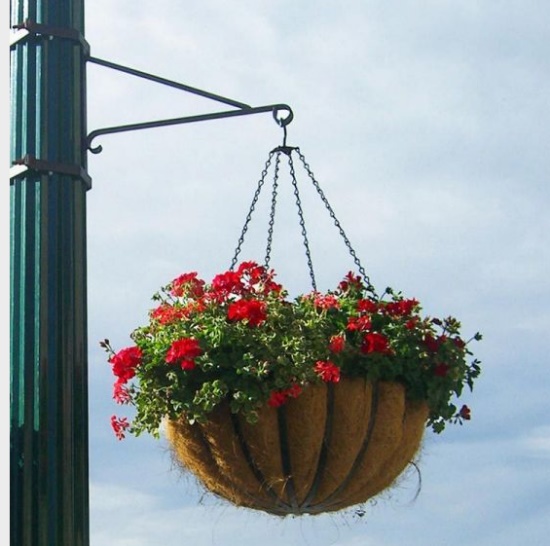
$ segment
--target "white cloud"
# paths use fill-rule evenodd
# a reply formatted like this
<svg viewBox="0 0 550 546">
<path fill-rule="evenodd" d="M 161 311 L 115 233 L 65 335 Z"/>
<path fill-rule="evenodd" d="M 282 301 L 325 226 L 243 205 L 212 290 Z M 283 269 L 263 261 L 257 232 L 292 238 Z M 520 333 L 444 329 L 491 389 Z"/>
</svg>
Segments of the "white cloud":
<svg viewBox="0 0 550 546">
<path fill-rule="evenodd" d="M 524 444 L 528 451 L 529 455 L 536 457 L 550 458 L 550 426 L 538 426 L 525 435 L 523 439 Z"/>
</svg>

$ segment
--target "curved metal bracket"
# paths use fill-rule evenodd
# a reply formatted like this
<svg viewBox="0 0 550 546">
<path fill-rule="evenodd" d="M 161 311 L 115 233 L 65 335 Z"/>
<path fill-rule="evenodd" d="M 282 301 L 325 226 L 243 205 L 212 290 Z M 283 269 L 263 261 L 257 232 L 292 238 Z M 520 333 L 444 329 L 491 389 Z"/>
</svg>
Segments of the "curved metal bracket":
<svg viewBox="0 0 550 546">
<path fill-rule="evenodd" d="M 137 123 L 98 129 L 93 131 L 86 137 L 84 145 L 86 149 L 95 154 L 102 152 L 102 145 L 92 146 L 92 141 L 97 137 L 103 135 L 124 132 L 189 123 L 271 112 L 278 125 L 284 128 L 293 120 L 294 115 L 290 106 L 283 104 L 278 104 L 256 107 L 186 85 L 108 61 L 91 57 L 87 61 L 96 64 L 178 89 L 238 108 L 234 110 L 198 115 Z M 284 116 L 280 116 L 280 112 L 286 112 Z"/>
<path fill-rule="evenodd" d="M 214 113 L 153 121 L 110 127 L 94 130 L 87 136 L 85 145 L 88 150 L 95 154 L 100 153 L 103 149 L 101 145 L 93 147 L 92 142 L 95 138 L 101 135 L 132 131 L 151 128 L 175 125 L 233 117 L 249 115 L 261 113 L 272 112 L 274 119 L 280 126 L 284 127 L 292 121 L 293 117 L 292 109 L 287 104 L 275 104 L 266 106 L 245 108 L 238 110 L 226 111 Z M 287 113 L 286 117 L 278 117 L 281 110 Z"/>
</svg>

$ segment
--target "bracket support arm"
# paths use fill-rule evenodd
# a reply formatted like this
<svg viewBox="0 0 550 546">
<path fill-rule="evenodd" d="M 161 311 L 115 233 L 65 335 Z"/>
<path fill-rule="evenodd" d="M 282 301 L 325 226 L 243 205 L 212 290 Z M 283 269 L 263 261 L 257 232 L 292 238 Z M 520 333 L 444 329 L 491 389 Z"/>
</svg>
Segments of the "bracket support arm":
<svg viewBox="0 0 550 546">
<path fill-rule="evenodd" d="M 85 137 L 84 148 L 97 155 L 102 151 L 102 145 L 93 146 L 92 141 L 97 137 L 102 135 L 189 123 L 271 112 L 275 120 L 284 129 L 293 119 L 292 109 L 286 104 L 278 104 L 256 107 L 177 82 L 105 60 L 89 56 L 88 62 L 119 71 L 194 94 L 235 107 L 237 110 L 224 111 L 207 114 L 197 115 L 108 127 L 94 130 Z M 287 114 L 281 117 L 280 112 Z"/>
<path fill-rule="evenodd" d="M 293 117 L 292 109 L 287 104 L 275 104 L 266 106 L 254 107 L 250 107 L 237 110 L 224 111 L 220 112 L 161 120 L 137 123 L 110 127 L 94 130 L 87 136 L 85 145 L 88 150 L 96 155 L 103 150 L 102 145 L 92 146 L 92 141 L 97 137 L 101 135 L 118 133 L 138 130 L 184 124 L 188 123 L 235 117 L 263 113 L 271 112 L 275 120 L 280 126 L 285 127 L 292 121 Z M 286 117 L 280 118 L 278 115 L 280 111 L 287 112 Z"/>
</svg>

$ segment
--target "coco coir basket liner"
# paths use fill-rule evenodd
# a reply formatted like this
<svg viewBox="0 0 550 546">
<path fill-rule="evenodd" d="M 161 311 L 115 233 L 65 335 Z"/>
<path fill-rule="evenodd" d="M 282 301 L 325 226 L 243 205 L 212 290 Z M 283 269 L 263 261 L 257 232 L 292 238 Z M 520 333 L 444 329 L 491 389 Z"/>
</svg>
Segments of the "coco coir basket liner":
<svg viewBox="0 0 550 546">
<path fill-rule="evenodd" d="M 184 417 L 167 423 L 167 438 L 179 462 L 199 478 L 206 489 L 236 505 L 264 511 L 278 516 L 321 513 L 340 510 L 366 501 L 390 486 L 412 460 L 420 445 L 428 415 L 427 404 L 406 400 L 404 387 L 397 383 L 381 382 L 374 384 L 362 378 L 344 378 L 337 384 L 311 385 L 297 398 L 278 408 L 266 407 L 261 410 L 257 424 L 248 423 L 243 417 L 231 413 L 228 404 L 219 405 L 210 415 L 207 423 L 190 425 Z"/>
</svg>

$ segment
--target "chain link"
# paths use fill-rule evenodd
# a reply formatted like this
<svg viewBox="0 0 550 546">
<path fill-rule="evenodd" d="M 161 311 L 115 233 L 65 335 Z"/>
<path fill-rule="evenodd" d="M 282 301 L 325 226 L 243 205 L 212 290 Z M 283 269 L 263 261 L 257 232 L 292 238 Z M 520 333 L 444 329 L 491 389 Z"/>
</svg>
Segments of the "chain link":
<svg viewBox="0 0 550 546">
<path fill-rule="evenodd" d="M 306 160 L 299 147 L 293 149 L 295 149 L 307 173 L 325 206 L 327 209 L 333 221 L 344 241 L 357 267 L 367 286 L 368 290 L 374 293 L 374 289 L 367 274 L 355 252 L 350 242 L 325 195 Z"/>
<path fill-rule="evenodd" d="M 229 270 L 233 270 L 236 264 L 254 211 L 274 156 L 275 154 L 275 162 L 267 240 L 265 260 L 265 266 L 268 268 L 271 256 L 278 190 L 280 163 L 280 154 L 284 153 L 287 155 L 295 200 L 298 212 L 300 226 L 313 290 L 317 290 L 316 282 L 302 204 L 291 151 L 296 151 L 305 170 L 345 243 L 346 246 L 367 286 L 367 290 L 375 294 L 374 289 L 367 274 L 332 208 L 299 147 L 288 147 L 283 145 L 271 151 L 262 172 L 239 238 Z"/>
<path fill-rule="evenodd" d="M 236 249 L 229 269 L 232 271 L 237 263 L 238 256 L 241 252 L 241 248 L 244 242 L 244 238 L 253 213 L 263 186 L 275 151 L 270 152 L 270 153 L 263 170 L 254 195 L 240 235 Z"/>
<path fill-rule="evenodd" d="M 266 244 L 265 267 L 268 269 L 271 257 L 271 252 L 273 236 L 277 198 L 278 180 L 279 176 L 280 156 L 281 152 L 277 151 L 276 155 L 274 175 L 272 190 L 272 194 L 270 214 L 269 221 L 267 245 Z"/>
<path fill-rule="evenodd" d="M 291 154 L 288 154 L 288 159 L 294 192 L 301 229 L 308 265 L 313 290 L 317 291 L 315 276 L 314 272 L 309 244 L 300 196 Z"/>
</svg>

